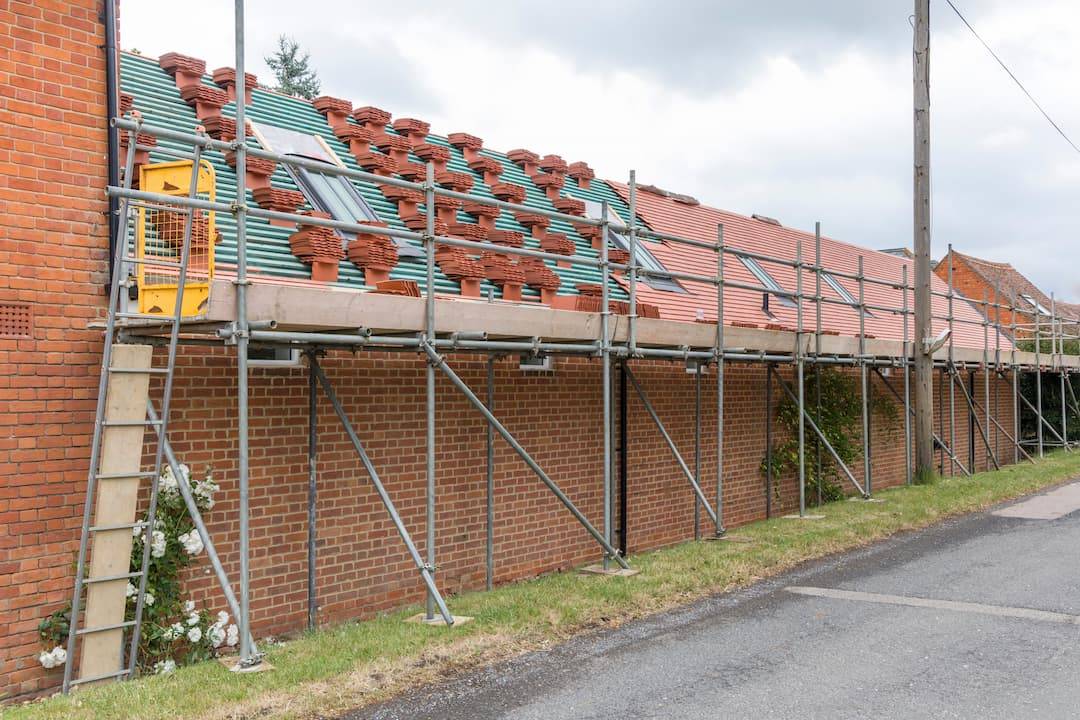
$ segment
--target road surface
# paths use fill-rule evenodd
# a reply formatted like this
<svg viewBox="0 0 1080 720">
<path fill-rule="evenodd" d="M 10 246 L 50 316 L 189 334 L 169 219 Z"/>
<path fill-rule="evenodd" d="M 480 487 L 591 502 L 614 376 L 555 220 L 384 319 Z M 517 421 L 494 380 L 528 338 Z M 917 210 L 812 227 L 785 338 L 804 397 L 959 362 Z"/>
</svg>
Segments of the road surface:
<svg viewBox="0 0 1080 720">
<path fill-rule="evenodd" d="M 742 591 L 705 600 L 687 608 L 575 640 L 548 651 L 532 653 L 346 716 L 351 719 L 442 718 L 541 720 L 609 718 L 1080 718 L 1080 511 L 1079 482 L 992 513 L 979 513 L 801 568 Z"/>
</svg>

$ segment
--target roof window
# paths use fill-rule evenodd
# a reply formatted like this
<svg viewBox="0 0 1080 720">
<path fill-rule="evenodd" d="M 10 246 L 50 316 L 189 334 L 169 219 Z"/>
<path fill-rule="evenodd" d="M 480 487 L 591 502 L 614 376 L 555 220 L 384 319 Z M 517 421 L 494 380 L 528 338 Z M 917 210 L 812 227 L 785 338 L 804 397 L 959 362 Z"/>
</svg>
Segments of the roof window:
<svg viewBox="0 0 1080 720">
<path fill-rule="evenodd" d="M 1020 294 L 1021 298 L 1035 308 L 1038 314 L 1047 316 L 1051 316 L 1052 313 L 1039 303 L 1035 298 L 1028 294 Z"/>
<path fill-rule="evenodd" d="M 615 247 L 630 252 L 630 243 L 624 232 L 627 227 L 625 223 L 619 215 L 609 209 L 608 220 L 608 239 Z M 635 258 L 639 266 L 653 272 L 662 273 L 670 272 L 640 241 L 636 245 Z M 679 283 L 669 276 L 648 275 L 641 278 L 643 282 L 653 289 L 665 291 L 683 293 L 687 292 Z M 585 200 L 586 216 L 598 220 L 602 218 L 602 203 L 591 200 Z"/>
<path fill-rule="evenodd" d="M 306 167 L 284 164 L 285 169 L 311 205 L 317 210 L 327 213 L 335 220 L 352 223 L 379 221 L 378 216 L 348 178 L 340 175 L 320 172 Z M 320 137 L 269 125 L 254 123 L 253 127 L 256 135 L 264 147 L 279 154 L 298 157 L 339 167 L 343 167 L 334 154 Z M 397 245 L 399 258 L 425 258 L 423 249 L 402 238 L 393 238 Z M 339 230 L 338 234 L 345 238 L 345 233 Z"/>
<path fill-rule="evenodd" d="M 837 278 L 828 272 L 822 271 L 821 277 L 840 297 L 844 301 L 854 308 L 859 308 L 859 303 L 855 298 L 837 279 Z M 870 310 L 862 309 L 864 316 L 869 317 L 874 317 Z"/>
<path fill-rule="evenodd" d="M 782 305 L 795 308 L 796 304 L 792 298 L 785 294 L 778 294 L 787 292 L 754 258 L 740 255 L 739 259 L 744 266 L 751 272 L 761 285 L 771 291 L 775 291 L 777 301 Z"/>
</svg>

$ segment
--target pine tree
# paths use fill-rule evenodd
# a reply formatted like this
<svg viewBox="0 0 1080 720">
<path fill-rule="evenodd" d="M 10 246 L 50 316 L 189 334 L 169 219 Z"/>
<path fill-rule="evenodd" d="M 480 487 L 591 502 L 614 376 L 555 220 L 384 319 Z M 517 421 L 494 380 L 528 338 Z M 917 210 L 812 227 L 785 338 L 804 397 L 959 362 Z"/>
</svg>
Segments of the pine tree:
<svg viewBox="0 0 1080 720">
<path fill-rule="evenodd" d="M 275 89 L 280 92 L 313 100 L 319 93 L 321 85 L 315 70 L 309 66 L 310 54 L 306 52 L 301 53 L 299 44 L 292 38 L 281 34 L 278 39 L 278 50 L 263 59 L 274 73 L 278 84 Z"/>
</svg>

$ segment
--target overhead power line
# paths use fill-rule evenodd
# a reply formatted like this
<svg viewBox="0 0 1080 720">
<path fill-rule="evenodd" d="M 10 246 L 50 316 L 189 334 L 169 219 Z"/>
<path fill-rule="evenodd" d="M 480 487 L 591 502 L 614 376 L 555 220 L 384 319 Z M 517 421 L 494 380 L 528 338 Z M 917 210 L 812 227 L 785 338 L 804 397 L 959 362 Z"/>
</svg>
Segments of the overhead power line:
<svg viewBox="0 0 1080 720">
<path fill-rule="evenodd" d="M 1080 154 L 1080 149 L 1051 117 L 1027 89 L 1024 85 L 972 26 L 951 0 L 944 0 L 967 28 L 1008 75 L 1049 123 L 1076 152 Z"/>
</svg>

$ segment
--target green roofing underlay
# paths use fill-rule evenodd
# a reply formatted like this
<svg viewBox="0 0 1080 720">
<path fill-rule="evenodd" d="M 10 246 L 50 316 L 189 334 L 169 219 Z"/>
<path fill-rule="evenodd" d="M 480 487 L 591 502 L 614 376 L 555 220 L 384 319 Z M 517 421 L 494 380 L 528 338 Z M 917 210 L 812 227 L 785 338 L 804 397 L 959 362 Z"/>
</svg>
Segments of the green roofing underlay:
<svg viewBox="0 0 1080 720">
<path fill-rule="evenodd" d="M 147 123 L 192 134 L 198 122 L 194 110 L 182 98 L 171 76 L 160 68 L 156 59 L 125 53 L 121 55 L 121 91 L 134 96 L 134 106 Z M 256 88 L 246 114 L 249 121 L 321 136 L 348 169 L 361 170 L 346 145 L 336 138 L 324 117 L 307 101 Z M 305 280 L 310 278 L 310 268 L 292 254 L 288 239 L 293 231 L 259 218 L 249 218 L 247 235 L 249 272 Z M 483 148 L 480 153 L 503 164 L 502 180 L 526 187 L 525 206 L 556 211 L 550 200 L 521 169 L 503 154 Z M 574 179 L 567 176 L 562 195 L 584 200 L 607 201 L 611 209 L 629 222 L 629 207 L 611 187 L 599 179 L 592 180 L 588 189 L 580 188 Z M 383 222 L 394 228 L 405 229 L 394 203 L 385 198 L 375 183 L 350 180 Z M 215 169 L 217 201 L 229 203 L 235 199 L 237 177 L 220 152 L 211 151 L 203 154 Z M 577 294 L 575 284 L 601 282 L 600 269 L 577 264 L 568 269 L 545 262 L 562 280 L 559 294 Z M 460 150 L 449 145 L 444 137 L 429 135 L 426 141 L 449 148 L 451 155 L 447 169 L 470 174 L 475 179 L 470 194 L 487 198 L 493 197 L 481 174 L 470 170 Z M 217 213 L 217 226 L 223 236 L 214 253 L 217 263 L 236 266 L 235 221 L 228 213 Z M 402 259 L 391 273 L 391 278 L 416 281 L 423 291 L 426 284 L 426 263 L 423 258 Z M 549 231 L 563 233 L 576 243 L 578 256 L 596 257 L 599 253 L 566 222 L 552 219 Z M 340 261 L 338 286 L 365 287 L 363 272 L 348 260 Z M 539 242 L 505 210 L 496 221 L 496 228 L 525 233 L 525 247 L 539 249 Z M 270 181 L 274 187 L 299 190 L 280 163 Z M 458 283 L 444 276 L 436 263 L 436 292 L 459 293 Z M 159 147 L 190 153 L 192 148 L 184 143 L 158 138 Z M 174 161 L 176 156 L 155 149 L 150 155 L 152 163 Z M 498 286 L 484 279 L 480 290 L 485 297 L 490 289 L 497 298 L 502 294 Z M 612 299 L 626 298 L 624 290 L 613 279 L 610 284 Z M 221 114 L 234 118 L 235 103 L 226 104 Z M 538 293 L 530 286 L 523 287 L 523 297 L 538 298 Z M 459 211 L 459 222 L 472 223 L 472 217 Z M 259 147 L 257 139 L 248 137 L 249 146 Z M 204 75 L 203 84 L 217 87 Z M 410 159 L 423 164 L 411 152 Z M 397 134 L 387 125 L 387 134 Z M 255 204 L 249 193 L 248 204 Z"/>
</svg>

